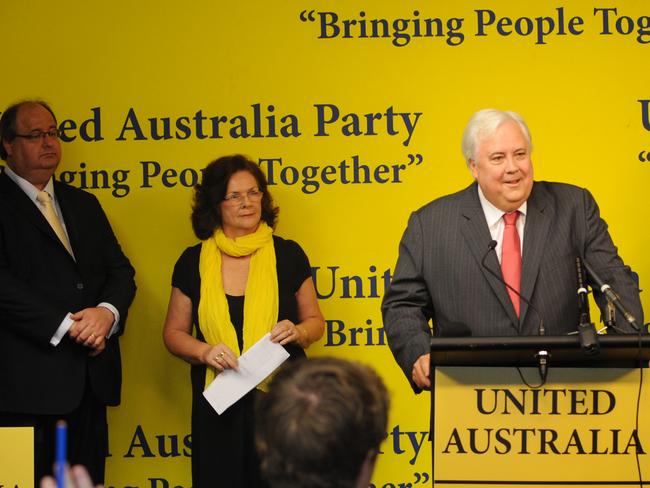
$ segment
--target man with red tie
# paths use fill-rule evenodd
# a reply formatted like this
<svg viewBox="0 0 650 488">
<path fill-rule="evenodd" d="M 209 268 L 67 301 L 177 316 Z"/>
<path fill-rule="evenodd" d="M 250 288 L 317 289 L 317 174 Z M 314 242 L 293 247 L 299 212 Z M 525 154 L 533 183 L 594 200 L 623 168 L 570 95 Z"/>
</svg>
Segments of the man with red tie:
<svg viewBox="0 0 650 488">
<path fill-rule="evenodd" d="M 124 331 L 127 311 L 135 295 L 134 271 L 119 245 L 103 210 L 94 195 L 56 181 L 53 176 L 62 155 L 56 118 L 48 105 L 40 101 L 27 101 L 10 106 L 0 117 L 0 157 L 7 162 L 0 177 L 0 372 L 0 426 L 30 426 L 34 428 L 36 480 L 51 472 L 54 459 L 55 422 L 59 419 L 67 420 L 70 464 L 85 464 L 96 483 L 104 483 L 104 468 L 108 442 L 106 406 L 120 404 L 121 364 L 118 338 Z"/>
<path fill-rule="evenodd" d="M 462 146 L 466 162 L 475 181 L 464 190 L 435 200 L 412 214 L 399 247 L 399 255 L 392 282 L 384 297 L 382 311 L 389 345 L 398 363 L 416 391 L 430 387 L 429 374 L 430 320 L 435 331 L 463 329 L 475 336 L 536 335 L 539 331 L 540 316 L 544 321 L 547 335 L 560 335 L 575 331 L 578 324 L 576 257 L 582 258 L 621 295 L 621 299 L 642 325 L 643 319 L 638 286 L 617 252 L 594 199 L 586 189 L 567 184 L 533 181 L 531 134 L 522 117 L 514 112 L 486 109 L 473 114 L 464 132 Z M 622 316 L 616 316 L 616 329 L 620 332 L 635 332 Z M 606 307 L 606 299 L 597 292 L 595 297 L 601 310 Z M 533 303 L 533 312 L 519 294 Z"/>
</svg>

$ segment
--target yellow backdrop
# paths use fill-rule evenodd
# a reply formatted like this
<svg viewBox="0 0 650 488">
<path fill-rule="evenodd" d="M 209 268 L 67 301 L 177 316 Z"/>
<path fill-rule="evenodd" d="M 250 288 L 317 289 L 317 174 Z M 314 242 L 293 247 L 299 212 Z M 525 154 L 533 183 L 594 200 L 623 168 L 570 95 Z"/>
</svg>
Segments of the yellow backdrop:
<svg viewBox="0 0 650 488">
<path fill-rule="evenodd" d="M 460 153 L 461 132 L 472 112 L 489 106 L 523 113 L 533 131 L 536 178 L 568 182 L 588 187 L 596 197 L 622 256 L 640 275 L 642 287 L 650 274 L 647 190 L 650 143 L 648 64 L 650 35 L 648 2 L 629 0 L 554 2 L 491 1 L 478 8 L 467 2 L 388 1 L 159 1 L 57 2 L 34 0 L 27 2 L 2 1 L 3 63 L 0 108 L 27 96 L 48 99 L 64 126 L 64 156 L 58 176 L 98 195 L 128 256 L 136 267 L 138 291 L 123 341 L 124 386 L 122 406 L 110 410 L 110 448 L 107 483 L 116 487 L 133 486 L 159 488 L 190 485 L 188 436 L 190 399 L 188 366 L 165 351 L 161 338 L 173 264 L 184 248 L 196 242 L 189 223 L 191 188 L 201 168 L 218 156 L 242 152 L 258 160 L 274 185 L 270 189 L 281 209 L 277 233 L 300 242 L 310 257 L 328 326 L 324 339 L 310 348 L 311 355 L 334 355 L 364 361 L 379 370 L 389 386 L 393 404 L 388 434 L 373 482 L 377 487 L 424 484 L 430 473 L 430 447 L 427 442 L 429 396 L 413 394 L 393 360 L 381 332 L 380 300 L 397 256 L 397 246 L 410 212 L 432 199 L 467 186 L 471 180 Z"/>
</svg>

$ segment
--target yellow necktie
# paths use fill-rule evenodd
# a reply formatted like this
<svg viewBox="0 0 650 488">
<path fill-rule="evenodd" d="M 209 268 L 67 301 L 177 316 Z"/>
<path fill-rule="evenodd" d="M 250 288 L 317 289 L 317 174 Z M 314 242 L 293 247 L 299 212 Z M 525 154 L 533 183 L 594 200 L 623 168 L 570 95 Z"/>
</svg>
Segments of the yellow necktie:
<svg viewBox="0 0 650 488">
<path fill-rule="evenodd" d="M 53 204 L 51 196 L 45 191 L 40 191 L 37 196 L 37 200 L 43 207 L 43 213 L 46 219 L 56 234 L 69 252 L 71 256 L 74 256 L 70 243 L 59 218 L 56 213 Z"/>
</svg>

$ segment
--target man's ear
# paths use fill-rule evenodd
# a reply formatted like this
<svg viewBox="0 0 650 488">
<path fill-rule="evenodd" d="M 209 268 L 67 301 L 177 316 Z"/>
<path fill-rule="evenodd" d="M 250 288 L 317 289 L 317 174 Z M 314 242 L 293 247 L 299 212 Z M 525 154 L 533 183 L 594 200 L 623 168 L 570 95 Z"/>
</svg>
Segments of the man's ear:
<svg viewBox="0 0 650 488">
<path fill-rule="evenodd" d="M 474 178 L 477 179 L 477 166 L 474 159 L 470 159 L 469 162 L 469 168 Z"/>
<path fill-rule="evenodd" d="M 378 451 L 377 449 L 371 449 L 366 455 L 362 464 L 359 471 L 356 484 L 356 488 L 367 488 L 374 472 Z"/>
<path fill-rule="evenodd" d="M 11 143 L 10 143 L 4 139 L 3 138 L 2 143 L 3 147 L 8 157 L 11 156 Z"/>
</svg>

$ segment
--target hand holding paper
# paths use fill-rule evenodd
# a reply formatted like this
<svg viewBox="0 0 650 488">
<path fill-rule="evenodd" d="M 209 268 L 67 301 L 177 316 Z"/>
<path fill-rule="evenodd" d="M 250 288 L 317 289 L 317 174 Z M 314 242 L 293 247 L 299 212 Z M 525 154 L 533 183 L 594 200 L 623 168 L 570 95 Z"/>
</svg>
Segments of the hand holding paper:
<svg viewBox="0 0 650 488">
<path fill-rule="evenodd" d="M 289 353 L 280 344 L 271 342 L 269 333 L 268 333 L 243 354 L 239 359 L 239 366 L 237 370 L 229 369 L 222 372 L 215 379 L 202 394 L 219 415 L 254 388 L 276 369 L 289 357 Z"/>
</svg>

